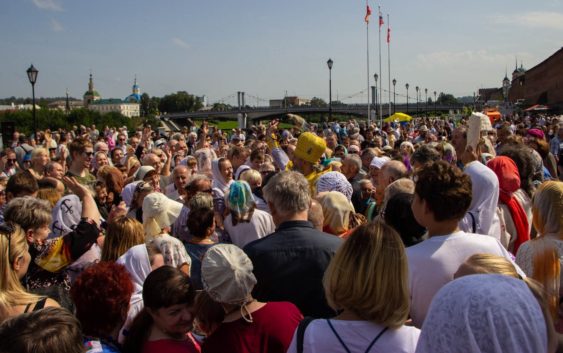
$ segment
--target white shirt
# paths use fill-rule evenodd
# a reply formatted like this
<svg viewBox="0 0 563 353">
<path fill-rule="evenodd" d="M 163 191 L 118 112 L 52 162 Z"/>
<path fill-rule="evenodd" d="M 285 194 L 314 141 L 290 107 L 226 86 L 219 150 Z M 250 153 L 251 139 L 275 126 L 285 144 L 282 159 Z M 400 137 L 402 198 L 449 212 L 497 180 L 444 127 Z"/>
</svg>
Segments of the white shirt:
<svg viewBox="0 0 563 353">
<path fill-rule="evenodd" d="M 406 249 L 408 258 L 409 276 L 409 284 L 411 300 L 411 316 L 416 327 L 421 327 L 433 298 L 440 288 L 452 280 L 460 265 L 471 256 L 475 254 L 483 253 L 501 256 L 513 262 L 511 256 L 498 240 L 493 237 L 459 231 L 449 235 L 434 236 L 418 244 Z M 516 266 L 518 271 L 523 272 Z"/>
<path fill-rule="evenodd" d="M 235 226 L 232 225 L 232 216 L 229 214 L 225 219 L 224 226 L 233 244 L 236 245 L 242 249 L 247 244 L 253 241 L 275 232 L 275 226 L 272 217 L 269 213 L 256 209 L 255 209 L 249 222 L 239 223 Z"/>
<path fill-rule="evenodd" d="M 331 323 L 338 334 L 344 342 L 351 352 L 365 352 L 371 342 L 385 327 L 368 321 L 359 321 L 337 320 L 331 319 Z M 338 339 L 330 328 L 326 320 L 321 319 L 310 322 L 305 331 L 303 343 L 304 348 L 302 352 L 313 353 L 340 353 L 345 351 Z M 371 352 L 392 352 L 403 353 L 414 352 L 420 335 L 420 330 L 414 327 L 403 326 L 397 329 L 389 329 L 381 335 L 370 351 Z M 297 353 L 297 339 L 295 333 L 287 353 Z"/>
</svg>

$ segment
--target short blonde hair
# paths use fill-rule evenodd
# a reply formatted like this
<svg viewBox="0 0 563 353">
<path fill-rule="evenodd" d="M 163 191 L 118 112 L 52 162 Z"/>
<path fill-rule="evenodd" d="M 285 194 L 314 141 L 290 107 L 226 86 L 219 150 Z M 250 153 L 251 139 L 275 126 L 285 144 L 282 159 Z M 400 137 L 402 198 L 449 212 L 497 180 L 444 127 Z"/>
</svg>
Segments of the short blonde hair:
<svg viewBox="0 0 563 353">
<path fill-rule="evenodd" d="M 135 219 L 124 216 L 120 216 L 108 223 L 108 230 L 104 242 L 102 250 L 101 261 L 115 261 L 129 249 L 133 246 L 145 243 L 145 238 L 143 226 L 140 222 Z"/>
<path fill-rule="evenodd" d="M 392 328 L 399 328 L 408 319 L 410 303 L 408 284 L 408 271 L 406 253 L 400 237 L 391 227 L 380 222 L 358 226 L 340 248 L 330 263 L 324 275 L 323 283 L 328 303 L 335 310 L 349 310 L 364 320 L 374 322 Z"/>
<path fill-rule="evenodd" d="M 239 180 L 244 181 L 245 181 L 251 185 L 261 185 L 262 181 L 262 177 L 259 171 L 253 169 L 249 169 L 240 174 Z"/>
<path fill-rule="evenodd" d="M 46 148 L 40 147 L 36 147 L 38 148 L 33 149 L 31 153 L 31 159 L 33 159 L 41 155 L 45 155 L 48 156 L 49 154 L 48 150 Z"/>
</svg>

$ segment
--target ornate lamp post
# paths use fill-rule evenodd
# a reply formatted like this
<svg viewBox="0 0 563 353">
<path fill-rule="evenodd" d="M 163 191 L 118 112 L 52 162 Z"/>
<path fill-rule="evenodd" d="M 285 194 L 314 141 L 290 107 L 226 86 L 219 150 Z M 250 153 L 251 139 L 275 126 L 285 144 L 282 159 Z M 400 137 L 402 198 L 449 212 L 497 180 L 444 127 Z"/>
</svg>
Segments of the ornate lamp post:
<svg viewBox="0 0 563 353">
<path fill-rule="evenodd" d="M 392 80 L 393 88 L 393 113 L 397 112 L 396 111 L 395 105 L 396 103 L 396 91 L 395 89 L 397 81 L 398 80 L 394 79 Z"/>
<path fill-rule="evenodd" d="M 419 86 L 417 86 L 415 87 L 416 93 L 416 104 L 417 108 L 416 109 L 418 115 L 419 109 Z"/>
<path fill-rule="evenodd" d="M 406 97 L 406 101 L 407 108 L 406 110 L 408 115 L 409 109 L 408 105 L 409 101 L 409 97 L 408 93 L 409 85 L 408 83 L 405 84 L 407 96 Z"/>
<path fill-rule="evenodd" d="M 38 70 L 32 65 L 31 65 L 26 72 L 27 72 L 28 78 L 32 86 L 32 111 L 34 126 L 34 138 L 37 139 L 37 129 L 36 114 L 35 99 L 34 86 L 36 82 L 38 73 Z"/>
<path fill-rule="evenodd" d="M 331 86 L 331 72 L 333 65 L 333 60 L 329 58 L 327 62 L 327 64 L 329 71 L 329 121 L 332 121 L 332 105 Z"/>
</svg>

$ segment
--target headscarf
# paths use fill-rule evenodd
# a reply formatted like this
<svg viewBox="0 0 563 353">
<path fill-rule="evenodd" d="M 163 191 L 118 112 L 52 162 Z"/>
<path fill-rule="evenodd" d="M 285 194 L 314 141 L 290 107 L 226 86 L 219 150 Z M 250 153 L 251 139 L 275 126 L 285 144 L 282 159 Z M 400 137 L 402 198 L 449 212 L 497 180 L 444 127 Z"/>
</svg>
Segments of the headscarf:
<svg viewBox="0 0 563 353">
<path fill-rule="evenodd" d="M 129 273 L 134 286 L 134 291 L 131 298 L 130 303 L 132 305 L 139 302 L 142 302 L 142 290 L 144 281 L 148 275 L 152 270 L 146 244 L 140 244 L 132 247 L 116 260 L 116 263 L 123 265 Z"/>
<path fill-rule="evenodd" d="M 124 326 L 124 332 L 128 328 L 128 326 L 137 315 L 143 308 L 143 302 L 142 295 L 143 285 L 145 280 L 152 270 L 146 244 L 140 244 L 132 247 L 116 260 L 116 263 L 123 265 L 130 275 L 134 289 L 130 300 L 127 321 Z M 124 338 L 121 331 L 119 339 L 121 343 Z"/>
<path fill-rule="evenodd" d="M 324 174 L 319 177 L 316 185 L 318 193 L 330 191 L 337 191 L 341 193 L 350 201 L 353 193 L 353 189 L 351 184 L 341 172 L 332 171 Z"/>
<path fill-rule="evenodd" d="M 230 184 L 229 191 L 228 200 L 227 200 L 229 209 L 240 217 L 245 217 L 243 216 L 252 210 L 255 204 L 250 186 L 246 181 L 235 181 Z"/>
<path fill-rule="evenodd" d="M 172 200 L 165 196 L 163 193 L 151 193 L 144 198 L 142 207 L 143 213 L 143 224 L 146 236 L 150 238 L 159 234 L 163 228 L 173 225 L 176 220 L 179 216 L 183 206 L 182 203 Z"/>
<path fill-rule="evenodd" d="M 341 193 L 337 191 L 330 191 L 318 195 L 317 199 L 322 206 L 324 218 L 324 225 L 323 230 L 334 235 L 345 235 L 349 229 L 349 222 L 351 214 L 355 213 L 355 209 L 348 199 Z"/>
<path fill-rule="evenodd" d="M 212 178 L 213 188 L 214 188 L 218 189 L 224 193 L 229 187 L 233 180 L 227 182 L 221 173 L 220 169 L 219 160 L 221 159 L 214 159 L 212 162 L 212 173 L 213 177 Z"/>
<path fill-rule="evenodd" d="M 487 166 L 494 171 L 498 178 L 500 191 L 499 196 L 499 201 L 506 205 L 509 211 L 515 226 L 517 233 L 517 237 L 514 246 L 514 253 L 516 253 L 521 244 L 522 244 L 530 239 L 528 219 L 526 213 L 521 205 L 514 196 L 514 192 L 520 188 L 520 176 L 516 165 L 514 161 L 508 157 L 504 156 L 500 156 L 488 161 Z"/>
<path fill-rule="evenodd" d="M 206 251 L 203 257 L 201 267 L 201 274 L 203 286 L 205 290 L 213 300 L 219 303 L 233 304 L 239 305 L 242 318 L 249 323 L 253 322 L 252 316 L 246 307 L 252 291 L 257 282 L 253 272 L 253 264 L 247 255 L 237 246 L 230 244 L 217 244 Z"/>
<path fill-rule="evenodd" d="M 436 353 L 455 352 L 478 353 L 484 352 L 493 353 L 512 352 L 510 353 L 548 352 L 548 332 L 542 310 L 534 296 L 524 281 L 504 275 L 481 274 L 465 276 L 447 284 L 435 295 L 424 323 L 415 353 Z"/>
<path fill-rule="evenodd" d="M 463 172 L 471 177 L 472 185 L 472 201 L 468 211 L 464 217 L 460 222 L 460 227 L 463 231 L 486 235 L 490 235 L 500 240 L 500 223 L 496 211 L 498 203 L 499 193 L 499 182 L 497 177 L 494 172 L 478 161 L 467 164 Z M 475 228 L 473 230 L 473 224 L 475 224 Z"/>
<path fill-rule="evenodd" d="M 58 201 L 52 211 L 51 237 L 60 237 L 72 232 L 76 227 L 80 221 L 82 212 L 82 205 L 78 196 L 71 194 L 63 197 Z"/>
<path fill-rule="evenodd" d="M 121 197 L 122 199 L 125 203 L 128 208 L 132 206 L 131 205 L 136 187 L 141 181 L 136 181 L 126 185 L 123 189 L 121 193 Z"/>
</svg>

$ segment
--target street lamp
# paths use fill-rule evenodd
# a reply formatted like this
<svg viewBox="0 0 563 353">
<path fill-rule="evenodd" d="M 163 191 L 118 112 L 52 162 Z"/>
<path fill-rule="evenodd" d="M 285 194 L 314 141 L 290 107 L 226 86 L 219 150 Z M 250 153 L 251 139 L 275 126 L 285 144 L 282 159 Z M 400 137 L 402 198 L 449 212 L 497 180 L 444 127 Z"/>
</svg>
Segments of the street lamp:
<svg viewBox="0 0 563 353">
<path fill-rule="evenodd" d="M 396 111 L 395 105 L 396 103 L 396 92 L 395 88 L 397 81 L 398 80 L 394 79 L 392 80 L 393 88 L 393 113 L 397 112 Z"/>
<path fill-rule="evenodd" d="M 329 58 L 327 62 L 327 64 L 329 71 L 329 121 L 332 121 L 332 106 L 331 87 L 331 72 L 333 65 L 333 60 Z"/>
<path fill-rule="evenodd" d="M 428 90 L 429 89 L 425 88 L 425 93 L 426 109 L 426 114 L 428 114 Z"/>
<path fill-rule="evenodd" d="M 409 97 L 408 93 L 409 85 L 408 83 L 405 84 L 407 96 L 406 97 L 407 100 L 406 101 L 407 106 L 406 109 L 408 115 L 409 109 L 408 105 L 409 101 Z"/>
<path fill-rule="evenodd" d="M 417 86 L 415 87 L 416 93 L 416 103 L 417 107 L 416 109 L 418 115 L 419 109 L 419 86 Z"/>
<path fill-rule="evenodd" d="M 27 72 L 28 78 L 32 86 L 32 105 L 33 103 L 32 111 L 34 126 L 34 134 L 35 134 L 34 138 L 37 139 L 37 129 L 36 114 L 35 99 L 34 86 L 36 82 L 38 73 L 38 70 L 32 65 L 31 65 L 26 72 Z"/>
<path fill-rule="evenodd" d="M 377 89 L 378 75 L 376 72 L 373 77 L 374 77 L 375 85 L 375 104 L 376 116 L 378 116 L 378 106 L 377 108 L 378 102 Z M 377 121 L 376 124 L 377 126 Z"/>
<path fill-rule="evenodd" d="M 435 91 L 433 92 L 434 96 L 434 110 L 436 115 L 437 115 L 436 104 L 436 96 L 437 92 Z"/>
</svg>

